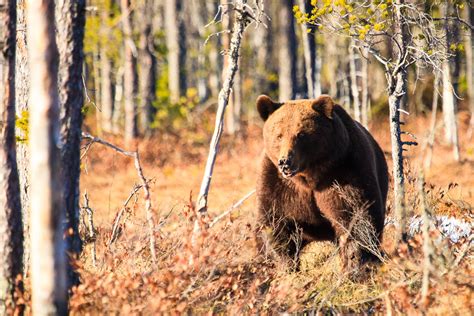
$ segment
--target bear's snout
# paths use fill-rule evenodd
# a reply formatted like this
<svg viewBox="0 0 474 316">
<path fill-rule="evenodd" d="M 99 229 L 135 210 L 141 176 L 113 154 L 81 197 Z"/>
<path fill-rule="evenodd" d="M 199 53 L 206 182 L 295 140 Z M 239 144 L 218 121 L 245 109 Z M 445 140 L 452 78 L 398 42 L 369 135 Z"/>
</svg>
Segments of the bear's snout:
<svg viewBox="0 0 474 316">
<path fill-rule="evenodd" d="M 278 161 L 278 168 L 281 173 L 285 178 L 289 178 L 293 176 L 297 173 L 297 169 L 294 165 L 294 156 L 293 152 L 289 152 L 287 156 L 281 157 Z"/>
</svg>

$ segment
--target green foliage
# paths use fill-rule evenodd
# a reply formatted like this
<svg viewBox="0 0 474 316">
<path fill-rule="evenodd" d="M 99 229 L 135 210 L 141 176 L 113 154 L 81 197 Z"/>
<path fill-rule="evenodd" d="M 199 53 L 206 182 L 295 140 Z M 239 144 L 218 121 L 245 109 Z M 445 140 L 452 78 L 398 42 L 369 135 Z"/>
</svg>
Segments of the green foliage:
<svg viewBox="0 0 474 316">
<path fill-rule="evenodd" d="M 17 133 L 16 139 L 17 143 L 28 143 L 29 139 L 29 112 L 25 110 L 20 113 L 20 116 L 16 116 L 15 126 L 20 133 Z"/>
<path fill-rule="evenodd" d="M 104 48 L 108 58 L 115 62 L 119 61 L 120 55 L 120 49 L 123 42 L 123 35 L 119 24 L 121 17 L 120 7 L 115 1 L 109 0 L 97 0 L 96 3 L 97 11 L 88 16 L 86 20 L 84 47 L 85 53 L 96 53 L 98 47 Z M 104 15 L 108 18 L 103 19 Z M 106 11 L 108 14 L 102 14 Z"/>
<path fill-rule="evenodd" d="M 170 103 L 170 92 L 168 86 L 168 67 L 165 65 L 157 82 L 156 95 L 156 100 L 153 105 L 156 109 L 156 115 L 151 127 L 163 130 L 167 130 L 172 129 L 176 130 L 182 128 L 186 123 L 189 116 L 190 112 L 199 102 L 197 90 L 193 88 L 188 89 L 186 95 L 180 98 L 179 102 L 175 103 Z"/>
<path fill-rule="evenodd" d="M 353 37 L 358 37 L 364 41 L 368 36 L 377 34 L 386 30 L 390 24 L 389 19 L 391 18 L 392 0 L 374 0 L 362 2 L 358 1 L 342 0 L 326 0 L 322 1 L 312 0 L 311 2 L 312 8 L 310 12 L 305 13 L 296 5 L 293 9 L 296 20 L 300 23 L 305 23 L 317 26 L 321 29 L 325 27 L 321 20 L 332 15 L 338 18 L 337 24 L 332 26 L 335 29 Z"/>
</svg>

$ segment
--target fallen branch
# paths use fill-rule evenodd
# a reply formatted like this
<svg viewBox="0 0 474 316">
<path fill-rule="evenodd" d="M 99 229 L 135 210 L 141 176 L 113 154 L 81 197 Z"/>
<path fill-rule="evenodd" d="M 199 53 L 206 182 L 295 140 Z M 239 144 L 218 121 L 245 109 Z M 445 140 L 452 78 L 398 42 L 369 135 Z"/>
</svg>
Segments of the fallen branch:
<svg viewBox="0 0 474 316">
<path fill-rule="evenodd" d="M 138 151 L 126 151 L 117 146 L 110 143 L 100 138 L 92 136 L 88 133 L 82 132 L 82 138 L 90 140 L 90 144 L 88 145 L 88 149 L 94 143 L 99 143 L 108 147 L 123 155 L 130 157 L 134 159 L 134 164 L 137 171 L 139 177 L 142 183 L 141 186 L 144 192 L 146 217 L 149 227 L 149 231 L 150 251 L 153 263 L 157 263 L 156 262 L 155 237 L 154 236 L 155 229 L 153 212 L 151 204 L 151 196 L 149 188 L 148 182 L 144 176 L 142 167 L 141 165 Z"/>
<path fill-rule="evenodd" d="M 219 221 L 223 218 L 227 216 L 229 214 L 234 210 L 238 208 L 249 198 L 257 191 L 254 188 L 253 190 L 249 192 L 237 202 L 228 209 L 219 215 L 214 218 L 213 221 L 209 224 L 209 228 L 213 227 Z"/>
</svg>

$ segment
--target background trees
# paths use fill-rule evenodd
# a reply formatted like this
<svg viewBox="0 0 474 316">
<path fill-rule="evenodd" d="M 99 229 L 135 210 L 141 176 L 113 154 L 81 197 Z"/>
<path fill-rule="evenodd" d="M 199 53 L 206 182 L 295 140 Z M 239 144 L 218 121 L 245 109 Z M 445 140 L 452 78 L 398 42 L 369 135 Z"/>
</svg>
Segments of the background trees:
<svg viewBox="0 0 474 316">
<path fill-rule="evenodd" d="M 415 164 L 418 158 L 405 145 L 416 144 L 404 123 L 425 122 L 425 116 L 431 115 L 426 141 L 427 161 L 436 156 L 437 147 L 452 146 L 454 159 L 464 161 L 457 167 L 469 170 L 472 147 L 465 137 L 473 128 L 473 1 L 293 1 L 125 0 L 91 0 L 86 3 L 82 0 L 36 1 L 0 0 L 1 27 L 0 90 L 1 113 L 0 182 L 3 189 L 0 199 L 2 269 L 1 300 L 11 299 L 16 275 L 23 273 L 27 277 L 31 266 L 33 305 L 36 312 L 66 311 L 65 263 L 69 263 L 68 286 L 77 285 L 80 279 L 65 257 L 66 249 L 73 259 L 84 260 L 78 226 L 92 221 L 93 211 L 86 197 L 87 221 L 80 221 L 80 175 L 88 173 L 89 161 L 81 161 L 81 155 L 87 156 L 88 145 L 81 154 L 81 129 L 123 142 L 128 150 L 144 150 L 143 161 L 145 167 L 154 166 L 157 182 L 190 165 L 197 166 L 192 178 L 200 171 L 213 126 L 216 131 L 211 146 L 211 152 L 196 210 L 207 210 L 207 194 L 221 134 L 224 127 L 228 134 L 223 143 L 230 157 L 247 157 L 236 170 L 227 172 L 237 184 L 253 168 L 255 156 L 244 156 L 258 143 L 260 121 L 255 114 L 254 105 L 257 95 L 264 93 L 282 101 L 328 93 L 365 126 L 391 139 L 392 146 L 384 149 L 393 166 L 394 198 L 390 208 L 394 209 L 400 229 L 399 237 L 406 237 L 405 212 L 411 212 L 417 198 L 404 196 L 404 185 L 410 186 L 409 170 L 403 163 L 408 155 Z M 153 179 L 142 179 L 149 198 L 147 212 L 152 223 Z M 85 242 L 105 237 L 108 230 L 95 231 L 92 224 Z M 149 233 L 151 241 L 168 219 L 157 216 L 157 229 L 150 225 Z M 165 234 L 150 244 L 150 255 L 166 241 Z M 101 171 L 114 174 L 118 170 L 115 159 Z M 106 216 L 114 202 L 110 196 L 107 207 L 99 207 L 100 216 Z M 111 267 L 99 255 L 93 265 Z M 166 181 L 160 182 L 160 195 L 168 189 Z M 245 35 L 238 36 L 228 31 L 236 28 L 241 35 L 248 25 Z M 437 114 L 438 96 L 442 104 L 442 113 Z M 33 263 L 29 264 L 29 249 L 33 249 Z M 29 246 L 30 223 L 33 246 Z M 218 196 L 229 200 L 227 191 Z M 161 260 L 159 254 L 150 266 Z M 91 163 L 101 162 L 104 157 L 99 157 Z M 192 284 L 184 293 L 195 290 Z M 213 125 L 214 114 L 220 119 Z M 135 251 L 144 257 L 149 253 Z"/>
</svg>

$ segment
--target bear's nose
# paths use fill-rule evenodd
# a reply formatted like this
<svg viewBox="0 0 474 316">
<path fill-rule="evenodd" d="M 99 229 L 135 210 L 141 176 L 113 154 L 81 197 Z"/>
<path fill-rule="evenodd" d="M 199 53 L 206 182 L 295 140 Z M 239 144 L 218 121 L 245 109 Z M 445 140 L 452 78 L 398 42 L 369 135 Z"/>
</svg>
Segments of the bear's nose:
<svg viewBox="0 0 474 316">
<path fill-rule="evenodd" d="M 292 162 L 293 155 L 294 154 L 290 153 L 285 157 L 283 157 L 278 160 L 278 165 L 280 168 L 283 167 L 288 167 L 290 166 Z"/>
</svg>

